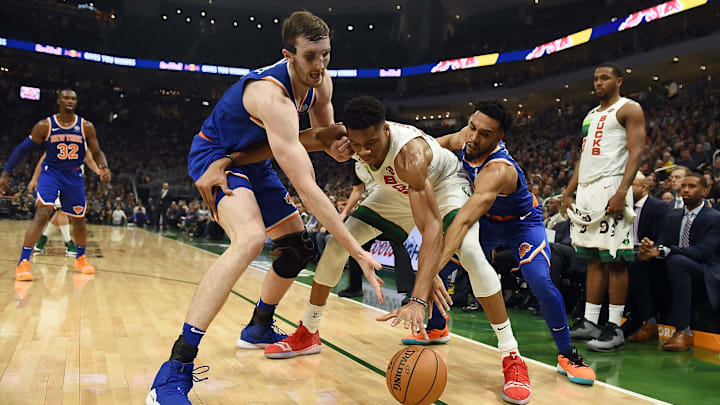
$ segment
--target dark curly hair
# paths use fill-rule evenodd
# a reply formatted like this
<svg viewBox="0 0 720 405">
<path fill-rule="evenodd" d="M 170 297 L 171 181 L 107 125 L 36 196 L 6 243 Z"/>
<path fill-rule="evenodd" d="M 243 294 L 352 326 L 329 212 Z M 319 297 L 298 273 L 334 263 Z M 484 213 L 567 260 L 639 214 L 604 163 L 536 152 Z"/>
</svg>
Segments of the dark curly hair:
<svg viewBox="0 0 720 405">
<path fill-rule="evenodd" d="M 475 111 L 478 111 L 497 121 L 504 134 L 512 129 L 514 121 L 512 114 L 505 103 L 496 100 L 488 101 L 481 100 L 476 103 Z"/>
<path fill-rule="evenodd" d="M 385 122 L 385 109 L 381 101 L 374 97 L 370 96 L 359 96 L 351 99 L 344 105 L 344 123 L 348 129 L 359 130 L 365 129 L 371 127 L 378 127 Z"/>
</svg>

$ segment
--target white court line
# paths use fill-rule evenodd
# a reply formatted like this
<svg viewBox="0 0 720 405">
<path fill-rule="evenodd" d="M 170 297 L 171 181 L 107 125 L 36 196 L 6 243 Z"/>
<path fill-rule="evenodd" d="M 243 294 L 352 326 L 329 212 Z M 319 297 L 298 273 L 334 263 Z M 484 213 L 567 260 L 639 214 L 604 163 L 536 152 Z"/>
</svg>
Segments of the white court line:
<svg viewBox="0 0 720 405">
<path fill-rule="evenodd" d="M 673 405 L 667 402 L 638 393 L 600 381 L 594 383 L 609 389 L 615 390 L 634 397 L 661 405 Z M 469 342 L 497 353 L 497 348 L 453 333 L 450 334 L 456 338 Z M 373 306 L 349 298 L 339 297 L 335 292 L 330 294 L 344 300 L 357 304 L 384 314 L 384 311 Z M 552 370 L 556 372 L 556 368 L 544 363 L 522 355 L 523 359 L 536 365 Z M 197 247 L 181 241 L 165 237 L 165 238 L 214 256 L 219 256 L 218 254 Z M 267 272 L 267 270 L 263 270 L 252 263 L 247 267 L 262 272 Z M 311 288 L 311 286 L 297 281 L 293 283 L 303 286 L 307 288 Z M 151 233 L 151 232 L 143 229 L 143 231 Z"/>
</svg>

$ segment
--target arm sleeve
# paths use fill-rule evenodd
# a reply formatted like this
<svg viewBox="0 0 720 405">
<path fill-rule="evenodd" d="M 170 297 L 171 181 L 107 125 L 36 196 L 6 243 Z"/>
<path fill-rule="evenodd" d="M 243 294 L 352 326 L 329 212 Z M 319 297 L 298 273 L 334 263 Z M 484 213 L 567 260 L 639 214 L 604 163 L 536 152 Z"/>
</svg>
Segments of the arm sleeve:
<svg viewBox="0 0 720 405">
<path fill-rule="evenodd" d="M 30 137 L 27 137 L 15 148 L 9 157 L 4 170 L 11 173 L 17 166 L 26 156 L 30 152 L 39 146 L 38 144 L 33 141 Z"/>
</svg>

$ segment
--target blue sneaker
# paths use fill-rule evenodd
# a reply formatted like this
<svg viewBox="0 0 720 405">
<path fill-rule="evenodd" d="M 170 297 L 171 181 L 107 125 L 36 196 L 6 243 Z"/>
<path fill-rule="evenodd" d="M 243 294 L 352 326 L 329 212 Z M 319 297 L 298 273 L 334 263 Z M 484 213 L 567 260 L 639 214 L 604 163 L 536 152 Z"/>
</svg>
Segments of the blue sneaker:
<svg viewBox="0 0 720 405">
<path fill-rule="evenodd" d="M 288 335 L 278 327 L 273 319 L 270 325 L 265 326 L 260 324 L 246 325 L 243 329 L 239 338 L 236 343 L 238 347 L 245 349 L 263 349 L 270 345 L 286 339 Z"/>
<path fill-rule="evenodd" d="M 154 380 L 151 390 L 146 398 L 146 405 L 192 405 L 188 398 L 188 394 L 193 385 L 193 381 L 198 382 L 208 378 L 199 378 L 194 375 L 199 374 L 203 374 L 209 370 L 209 366 L 202 366 L 194 369 L 194 363 L 182 363 L 178 361 L 166 361 L 161 367 Z"/>
</svg>

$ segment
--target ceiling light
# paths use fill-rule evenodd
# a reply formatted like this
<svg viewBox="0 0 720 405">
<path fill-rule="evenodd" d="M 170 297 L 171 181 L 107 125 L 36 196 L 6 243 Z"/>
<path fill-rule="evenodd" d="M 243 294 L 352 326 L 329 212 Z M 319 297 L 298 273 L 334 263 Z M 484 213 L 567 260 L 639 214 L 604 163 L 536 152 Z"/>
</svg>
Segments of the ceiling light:
<svg viewBox="0 0 720 405">
<path fill-rule="evenodd" d="M 701 65 L 700 68 L 701 71 L 706 71 L 707 67 L 705 65 Z"/>
<path fill-rule="evenodd" d="M 161 17 L 163 21 L 167 21 L 168 20 L 168 16 L 166 15 L 162 15 Z"/>
<path fill-rule="evenodd" d="M 628 74 L 631 74 L 632 73 L 632 69 L 630 68 L 628 68 L 624 71 Z"/>
<path fill-rule="evenodd" d="M 455 16 L 456 20 L 459 20 L 461 16 L 459 15 L 461 14 L 456 14 Z"/>
<path fill-rule="evenodd" d="M 508 99 L 507 98 L 503 98 L 503 102 L 508 102 Z"/>
<path fill-rule="evenodd" d="M 182 15 L 182 9 L 178 8 L 177 10 L 176 8 L 176 14 L 180 15 L 181 13 Z"/>
<path fill-rule="evenodd" d="M 395 6 L 396 10 L 400 10 L 401 9 L 401 5 L 399 4 L 398 4 Z"/>
<path fill-rule="evenodd" d="M 347 25 L 347 30 L 349 31 L 353 31 L 354 29 L 355 28 L 351 25 Z"/>
<path fill-rule="evenodd" d="M 233 25 L 234 27 L 238 27 L 239 23 L 238 25 L 238 21 L 234 20 L 236 21 L 233 21 Z"/>
<path fill-rule="evenodd" d="M 675 63 L 678 63 L 679 62 L 679 58 L 677 57 L 673 57 L 672 61 Z"/>
<path fill-rule="evenodd" d="M 653 81 L 658 81 L 659 79 L 660 78 L 656 75 L 652 77 Z"/>
<path fill-rule="evenodd" d="M 564 88 L 567 89 L 569 88 L 569 84 L 564 84 Z"/>
<path fill-rule="evenodd" d="M 523 108 L 523 105 L 522 104 L 518 104 L 518 108 Z"/>
<path fill-rule="evenodd" d="M 279 20 L 277 17 L 273 19 L 273 23 L 276 24 L 280 23 L 279 22 Z"/>
<path fill-rule="evenodd" d="M 558 104 L 561 100 L 560 98 L 556 98 L 555 100 Z"/>
<path fill-rule="evenodd" d="M 203 9 L 200 13 L 201 17 L 205 17 L 206 15 L 206 13 Z"/>
<path fill-rule="evenodd" d="M 214 25 L 215 23 L 215 19 L 213 18 L 212 17 L 209 21 L 211 25 Z"/>
<path fill-rule="evenodd" d="M 255 17 L 251 15 L 250 17 L 249 15 L 249 21 L 253 22 L 255 21 Z"/>
<path fill-rule="evenodd" d="M 191 19 L 188 15 L 188 18 L 187 16 L 185 20 L 186 22 L 187 23 L 191 23 Z"/>
<path fill-rule="evenodd" d="M 262 28 L 262 24 L 260 23 L 259 22 L 256 26 L 258 30 L 261 30 Z"/>
<path fill-rule="evenodd" d="M 373 30 L 374 29 L 374 25 L 372 24 L 368 24 L 368 28 L 369 30 Z"/>
</svg>

